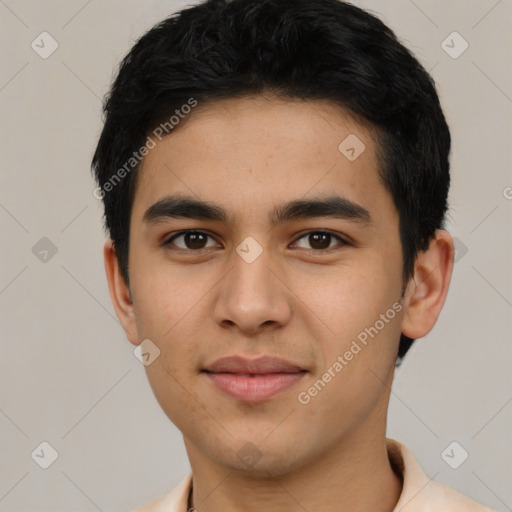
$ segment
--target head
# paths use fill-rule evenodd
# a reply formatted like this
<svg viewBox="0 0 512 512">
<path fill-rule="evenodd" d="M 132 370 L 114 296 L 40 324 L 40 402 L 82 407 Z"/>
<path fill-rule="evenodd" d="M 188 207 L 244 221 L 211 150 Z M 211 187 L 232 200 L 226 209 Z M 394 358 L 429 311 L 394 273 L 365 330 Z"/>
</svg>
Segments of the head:
<svg viewBox="0 0 512 512">
<path fill-rule="evenodd" d="M 308 386 L 331 367 L 332 381 L 310 405 L 294 403 L 302 415 L 310 409 L 309 421 L 323 426 L 332 403 L 338 401 L 355 413 L 351 419 L 342 419 L 347 430 L 372 414 L 384 415 L 386 391 L 395 364 L 401 361 L 415 339 L 430 332 L 444 303 L 453 264 L 452 238 L 443 230 L 449 184 L 450 135 L 431 76 L 378 18 L 352 5 L 336 0 L 209 0 L 162 21 L 137 41 L 122 63 L 104 106 L 105 124 L 92 162 L 98 185 L 95 194 L 105 202 L 105 227 L 111 239 L 104 248 L 112 300 L 130 341 L 135 344 L 150 338 L 161 354 L 147 369 L 152 388 L 169 417 L 207 451 L 223 445 L 214 432 L 206 442 L 181 415 L 199 418 L 201 412 L 186 397 L 216 399 L 202 370 L 217 357 L 238 353 L 278 355 L 302 364 Z M 213 409 L 231 419 L 230 428 L 247 432 L 242 419 L 235 418 L 238 405 L 226 399 Z M 337 373 L 333 367 L 338 355 L 351 350 L 355 360 Z M 259 423 L 251 423 L 255 437 L 278 417 L 264 417 L 260 403 Z M 356 394 L 340 393 L 344 382 L 370 398 L 360 406 Z M 201 208 L 178 200 L 186 198 L 211 203 Z M 291 424 L 289 434 L 300 435 L 300 421 Z M 257 257 L 243 259 L 241 245 Z M 334 442 L 334 429 L 320 443 Z M 194 220 L 177 213 L 197 212 Z M 196 234 L 178 236 L 180 231 L 195 230 Z"/>
</svg>

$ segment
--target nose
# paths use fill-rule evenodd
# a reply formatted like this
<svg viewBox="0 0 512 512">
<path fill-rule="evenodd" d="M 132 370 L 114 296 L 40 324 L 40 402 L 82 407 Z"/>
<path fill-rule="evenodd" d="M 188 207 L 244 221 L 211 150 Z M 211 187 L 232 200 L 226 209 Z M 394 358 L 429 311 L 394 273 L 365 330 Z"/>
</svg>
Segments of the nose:
<svg viewBox="0 0 512 512">
<path fill-rule="evenodd" d="M 292 294 L 285 284 L 286 280 L 275 261 L 273 263 L 271 251 L 264 248 L 262 253 L 253 261 L 245 259 L 234 251 L 233 258 L 233 266 L 221 282 L 220 290 L 215 302 L 213 312 L 215 321 L 223 328 L 237 328 L 245 334 L 255 334 L 261 331 L 276 329 L 285 325 L 289 322 L 292 314 Z"/>
</svg>

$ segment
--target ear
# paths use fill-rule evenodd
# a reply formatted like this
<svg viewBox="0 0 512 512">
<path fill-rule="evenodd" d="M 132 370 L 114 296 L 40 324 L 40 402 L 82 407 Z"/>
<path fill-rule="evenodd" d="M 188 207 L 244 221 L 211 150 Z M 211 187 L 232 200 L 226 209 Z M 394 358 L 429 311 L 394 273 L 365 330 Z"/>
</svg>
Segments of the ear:
<svg viewBox="0 0 512 512">
<path fill-rule="evenodd" d="M 137 345 L 140 343 L 135 319 L 134 308 L 130 294 L 129 288 L 125 282 L 120 271 L 118 259 L 114 248 L 112 240 L 107 240 L 104 246 L 104 258 L 106 274 L 111 298 L 116 314 L 122 325 L 128 339 L 132 344 Z"/>
<path fill-rule="evenodd" d="M 414 274 L 408 284 L 404 297 L 405 311 L 401 327 L 403 335 L 416 339 L 426 336 L 434 327 L 446 299 L 454 265 L 455 249 L 451 235 L 446 230 L 437 230 L 427 249 L 418 253 L 414 269 Z"/>
</svg>

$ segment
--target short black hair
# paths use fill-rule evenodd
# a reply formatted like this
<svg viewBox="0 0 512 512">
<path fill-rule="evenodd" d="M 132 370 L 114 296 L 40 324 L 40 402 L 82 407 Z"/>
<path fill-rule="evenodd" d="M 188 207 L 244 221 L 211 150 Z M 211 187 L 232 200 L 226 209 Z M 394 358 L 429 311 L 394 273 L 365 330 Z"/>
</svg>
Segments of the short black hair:
<svg viewBox="0 0 512 512">
<path fill-rule="evenodd" d="M 141 151 L 154 127 L 165 126 L 166 135 L 181 125 L 170 118 L 183 118 L 184 106 L 243 96 L 271 93 L 280 97 L 307 100 L 330 100 L 373 127 L 378 135 L 379 177 L 391 195 L 399 215 L 399 228 L 403 259 L 403 291 L 413 272 L 417 252 L 426 250 L 435 230 L 443 227 L 450 181 L 449 168 L 450 134 L 432 78 L 408 49 L 399 42 L 393 31 L 373 14 L 341 0 L 208 0 L 182 10 L 157 24 L 139 39 L 120 64 L 119 71 L 104 102 L 104 125 L 92 162 L 99 196 L 103 199 L 105 228 L 113 242 L 123 279 L 129 287 L 128 251 L 130 221 Z M 414 341 L 401 334 L 397 360 L 398 365 Z"/>
</svg>

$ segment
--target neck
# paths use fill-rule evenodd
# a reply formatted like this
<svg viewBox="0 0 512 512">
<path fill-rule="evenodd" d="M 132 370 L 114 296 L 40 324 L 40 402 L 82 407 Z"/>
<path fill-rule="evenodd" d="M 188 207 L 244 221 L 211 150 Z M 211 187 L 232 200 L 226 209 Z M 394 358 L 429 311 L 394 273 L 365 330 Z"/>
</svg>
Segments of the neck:
<svg viewBox="0 0 512 512">
<path fill-rule="evenodd" d="M 392 512 L 402 492 L 402 480 L 392 469 L 387 453 L 385 436 L 365 436 L 359 431 L 350 435 L 316 460 L 284 475 L 274 476 L 269 471 L 267 477 L 256 477 L 222 468 L 204 457 L 189 441 L 185 440 L 193 474 L 192 506 L 198 512 L 275 512 L 302 512 L 306 510 L 318 510 L 318 504 L 328 510 L 357 512 L 362 511 Z"/>
</svg>

